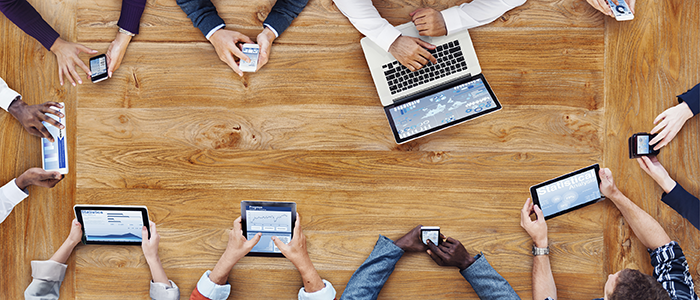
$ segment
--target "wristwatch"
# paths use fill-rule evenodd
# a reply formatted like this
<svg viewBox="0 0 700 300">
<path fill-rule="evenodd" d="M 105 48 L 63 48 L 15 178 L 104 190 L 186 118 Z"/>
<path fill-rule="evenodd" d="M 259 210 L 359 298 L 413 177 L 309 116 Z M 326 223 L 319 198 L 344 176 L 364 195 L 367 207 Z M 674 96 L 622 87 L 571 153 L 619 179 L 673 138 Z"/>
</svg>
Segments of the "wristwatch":
<svg viewBox="0 0 700 300">
<path fill-rule="evenodd" d="M 544 248 L 540 248 L 536 247 L 533 243 L 532 249 L 532 253 L 534 256 L 543 255 L 548 255 L 549 253 L 549 247 Z"/>
<path fill-rule="evenodd" d="M 136 35 L 120 27 L 119 30 L 119 32 L 129 36 L 133 37 Z"/>
</svg>

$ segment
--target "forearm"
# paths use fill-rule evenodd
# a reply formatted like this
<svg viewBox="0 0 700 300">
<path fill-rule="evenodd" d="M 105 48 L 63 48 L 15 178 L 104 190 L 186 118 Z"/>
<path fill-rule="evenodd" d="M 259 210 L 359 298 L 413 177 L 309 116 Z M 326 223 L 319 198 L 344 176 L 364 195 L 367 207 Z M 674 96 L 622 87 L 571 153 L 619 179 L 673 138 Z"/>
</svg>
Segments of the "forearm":
<svg viewBox="0 0 700 300">
<path fill-rule="evenodd" d="M 46 49 L 50 49 L 53 44 L 59 35 L 26 0 L 0 0 L 0 11 L 11 21 L 26 33 L 40 42 Z"/>
<path fill-rule="evenodd" d="M 277 36 L 281 35 L 289 26 L 292 22 L 301 12 L 307 4 L 308 0 L 278 0 L 272 8 L 264 23 L 274 28 L 276 35 Z"/>
<path fill-rule="evenodd" d="M 700 83 L 683 94 L 678 96 L 678 102 L 685 102 L 692 113 L 692 115 L 697 115 L 700 111 Z"/>
<path fill-rule="evenodd" d="M 556 300 L 557 296 L 556 287 L 551 269 L 549 257 L 548 255 L 538 255 L 533 258 L 532 285 L 532 289 L 533 299 L 542 300 L 550 297 Z"/>
<path fill-rule="evenodd" d="M 79 244 L 77 243 L 79 242 L 66 240 L 50 259 L 51 260 L 64 264 L 66 263 L 76 245 Z"/>
<path fill-rule="evenodd" d="M 371 0 L 334 0 L 334 2 L 340 10 L 349 20 L 353 24 L 355 28 L 387 52 L 393 42 L 401 35 L 400 31 L 390 24 L 387 20 L 382 17 L 373 5 Z"/>
<path fill-rule="evenodd" d="M 655 219 L 635 204 L 628 198 L 619 191 L 609 197 L 611 201 L 615 204 L 618 209 L 622 214 L 624 218 L 640 241 L 649 249 L 655 249 L 672 241 L 671 240 L 665 231 Z"/>
<path fill-rule="evenodd" d="M 680 184 L 676 184 L 676 186 L 670 191 L 662 196 L 661 200 L 693 224 L 696 228 L 700 229 L 700 200 L 696 197 L 685 190 Z"/>
<path fill-rule="evenodd" d="M 302 278 L 304 286 L 304 290 L 308 293 L 312 293 L 320 290 L 324 288 L 324 284 L 316 269 L 314 267 L 310 259 L 307 257 L 304 262 L 303 262 L 298 265 L 295 264 Z"/>
<path fill-rule="evenodd" d="M 484 254 L 477 254 L 475 258 L 474 262 L 465 269 L 459 272 L 468 281 L 481 300 L 518 300 L 520 299 L 509 283 L 491 266 L 483 255 Z"/>
<path fill-rule="evenodd" d="M 219 260 L 209 276 L 209 279 L 214 283 L 218 285 L 222 285 L 226 284 L 229 275 L 233 267 L 241 257 L 227 252 L 225 252 Z"/>
<path fill-rule="evenodd" d="M 177 0 L 177 3 L 192 21 L 194 26 L 198 28 L 206 37 L 211 30 L 225 23 L 218 15 L 216 8 L 210 0 Z"/>
<path fill-rule="evenodd" d="M 372 299 L 376 298 L 384 284 L 388 279 L 394 269 L 395 265 L 404 253 L 402 249 L 397 246 L 389 239 L 381 235 L 371 254 L 359 268 L 354 272 L 346 286 L 341 299 L 352 299 L 363 298 Z"/>
<path fill-rule="evenodd" d="M 139 34 L 139 26 L 140 20 L 146 5 L 146 0 L 122 0 L 122 4 L 120 18 L 117 25 L 122 28 L 134 34 Z"/>
<path fill-rule="evenodd" d="M 449 34 L 460 31 L 484 25 L 492 22 L 500 17 L 505 13 L 510 10 L 525 3 L 525 0 L 476 0 L 471 2 L 463 4 L 458 7 L 449 8 L 441 12 L 443 16 Z"/>
<path fill-rule="evenodd" d="M 146 257 L 147 262 L 152 275 L 152 281 L 159 283 L 170 284 L 166 274 L 158 255 L 154 257 Z"/>
</svg>

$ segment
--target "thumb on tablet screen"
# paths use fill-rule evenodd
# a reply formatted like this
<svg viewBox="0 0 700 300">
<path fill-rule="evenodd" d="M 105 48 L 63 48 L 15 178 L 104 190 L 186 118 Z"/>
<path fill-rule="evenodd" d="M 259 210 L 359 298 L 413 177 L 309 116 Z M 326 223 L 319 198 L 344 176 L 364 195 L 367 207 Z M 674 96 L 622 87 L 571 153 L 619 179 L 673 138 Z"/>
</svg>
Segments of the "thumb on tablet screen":
<svg viewBox="0 0 700 300">
<path fill-rule="evenodd" d="M 248 247 L 248 248 L 252 249 L 259 241 L 261 239 L 261 235 L 263 235 L 259 232 L 251 239 L 245 242 Z"/>
</svg>

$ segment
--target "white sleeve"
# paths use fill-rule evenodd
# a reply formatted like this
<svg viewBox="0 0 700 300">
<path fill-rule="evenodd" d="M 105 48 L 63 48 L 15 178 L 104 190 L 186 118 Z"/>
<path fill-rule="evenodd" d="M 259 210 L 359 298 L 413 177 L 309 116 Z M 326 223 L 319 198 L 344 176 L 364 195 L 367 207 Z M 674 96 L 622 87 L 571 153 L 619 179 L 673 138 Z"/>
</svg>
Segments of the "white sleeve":
<svg viewBox="0 0 700 300">
<path fill-rule="evenodd" d="M 506 12 L 525 3 L 527 0 L 473 0 L 475 1 L 446 9 L 441 12 L 445 23 L 448 34 L 484 25 L 492 22 L 501 16 Z"/>
<path fill-rule="evenodd" d="M 28 194 L 21 190 L 19 188 L 15 182 L 15 178 L 13 180 L 0 188 L 0 224 L 4 221 L 11 212 L 15 206 L 28 196 Z"/>
<path fill-rule="evenodd" d="M 59 299 L 59 293 L 61 284 L 64 279 L 67 265 L 51 260 L 45 261 L 32 261 L 31 263 L 33 280 L 24 292 L 25 300 L 55 300 Z"/>
<path fill-rule="evenodd" d="M 20 94 L 9 88 L 5 81 L 1 78 L 0 79 L 0 107 L 3 109 L 7 111 L 9 106 L 13 100 L 15 100 Z"/>
<path fill-rule="evenodd" d="M 171 280 L 169 280 L 169 284 L 166 284 L 158 282 L 153 282 L 151 279 L 150 285 L 150 289 L 149 293 L 152 300 L 176 300 L 180 299 L 180 291 L 178 286 Z"/>
<path fill-rule="evenodd" d="M 335 299 L 336 291 L 330 282 L 324 279 L 323 282 L 325 286 L 321 290 L 311 293 L 307 293 L 303 287 L 300 290 L 298 294 L 298 300 L 331 300 Z"/>
<path fill-rule="evenodd" d="M 400 31 L 390 24 L 387 20 L 382 17 L 373 5 L 371 0 L 334 0 L 336 5 L 344 15 L 348 18 L 355 28 L 387 52 L 392 43 L 401 35 Z"/>
</svg>

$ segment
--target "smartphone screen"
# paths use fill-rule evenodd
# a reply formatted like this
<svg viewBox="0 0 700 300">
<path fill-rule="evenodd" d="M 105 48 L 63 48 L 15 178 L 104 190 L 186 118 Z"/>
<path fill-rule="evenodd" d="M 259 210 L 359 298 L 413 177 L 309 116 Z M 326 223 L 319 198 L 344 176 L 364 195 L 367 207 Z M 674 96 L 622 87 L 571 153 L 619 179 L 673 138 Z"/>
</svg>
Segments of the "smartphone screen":
<svg viewBox="0 0 700 300">
<path fill-rule="evenodd" d="M 250 62 L 247 62 L 241 58 L 239 66 L 241 71 L 246 72 L 255 72 L 257 69 L 258 58 L 259 52 L 259 46 L 256 44 L 244 44 L 242 48 L 242 52 L 250 59 Z"/>
<path fill-rule="evenodd" d="M 642 155 L 646 155 L 650 154 L 650 145 L 649 147 L 650 136 L 648 135 L 641 135 L 637 136 L 637 154 Z"/>
<path fill-rule="evenodd" d="M 91 58 L 89 62 L 90 65 L 91 77 L 92 82 L 95 83 L 107 79 L 108 76 L 107 69 L 106 55 L 103 54 L 98 56 Z"/>
<path fill-rule="evenodd" d="M 434 245 L 439 245 L 440 228 L 435 226 L 425 226 L 421 227 L 421 239 L 423 243 L 427 245 L 428 244 L 428 240 L 432 241 Z"/>
</svg>

